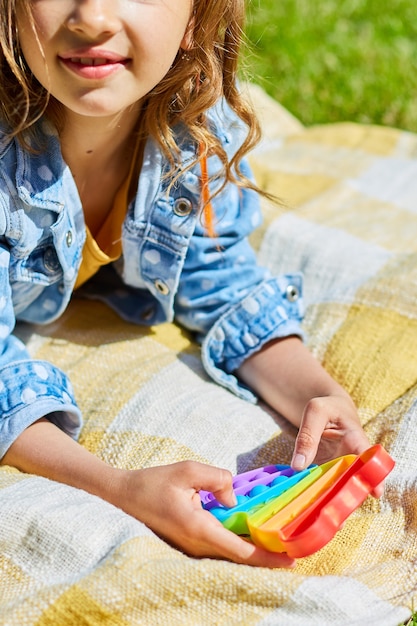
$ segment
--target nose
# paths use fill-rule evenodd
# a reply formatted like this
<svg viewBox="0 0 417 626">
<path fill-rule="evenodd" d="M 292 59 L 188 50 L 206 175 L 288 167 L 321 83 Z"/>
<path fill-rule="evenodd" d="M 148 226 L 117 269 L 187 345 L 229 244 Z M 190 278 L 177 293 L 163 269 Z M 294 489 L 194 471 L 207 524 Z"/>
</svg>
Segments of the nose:
<svg viewBox="0 0 417 626">
<path fill-rule="evenodd" d="M 121 23 L 118 14 L 118 8 L 119 2 L 112 0 L 78 0 L 74 9 L 67 21 L 67 26 L 69 30 L 86 36 L 90 38 L 96 38 L 100 36 L 110 36 L 121 30 Z"/>
</svg>

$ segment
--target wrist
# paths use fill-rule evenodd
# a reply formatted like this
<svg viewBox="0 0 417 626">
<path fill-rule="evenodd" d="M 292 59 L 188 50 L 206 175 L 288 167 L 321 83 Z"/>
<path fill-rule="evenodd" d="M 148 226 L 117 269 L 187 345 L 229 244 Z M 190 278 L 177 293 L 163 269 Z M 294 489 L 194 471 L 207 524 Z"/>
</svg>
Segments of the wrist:
<svg viewBox="0 0 417 626">
<path fill-rule="evenodd" d="M 121 469 L 106 465 L 106 469 L 101 476 L 97 489 L 96 495 L 97 495 L 111 504 L 127 512 L 126 510 L 127 494 L 127 483 L 130 472 L 127 470 Z"/>
</svg>

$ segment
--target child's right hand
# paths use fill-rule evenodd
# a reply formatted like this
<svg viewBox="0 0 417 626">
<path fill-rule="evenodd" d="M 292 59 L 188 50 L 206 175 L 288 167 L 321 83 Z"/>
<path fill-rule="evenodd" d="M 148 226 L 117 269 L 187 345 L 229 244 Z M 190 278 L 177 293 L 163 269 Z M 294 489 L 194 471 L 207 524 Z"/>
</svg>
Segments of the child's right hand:
<svg viewBox="0 0 417 626">
<path fill-rule="evenodd" d="M 139 470 L 125 470 L 112 467 L 80 445 L 47 419 L 43 418 L 26 428 L 10 447 L 0 464 L 9 465 L 23 471 L 37 474 L 85 490 L 110 502 L 144 523 L 152 530 L 167 541 L 192 556 L 203 556 L 221 558 L 250 565 L 269 567 L 291 567 L 294 561 L 285 554 L 271 553 L 244 540 L 225 528 L 212 514 L 202 508 L 199 491 L 204 490 L 214 492 L 216 498 L 227 506 L 235 505 L 231 472 L 200 463 L 189 461 Z"/>
<path fill-rule="evenodd" d="M 143 522 L 159 536 L 191 556 L 221 558 L 243 564 L 273 568 L 282 567 L 291 567 L 296 563 L 284 553 L 272 553 L 245 540 L 228 530 L 210 513 L 202 508 L 199 493 L 201 489 L 213 492 L 216 498 L 226 506 L 232 506 L 236 503 L 232 489 L 232 477 L 229 471 L 192 461 L 186 461 L 168 465 L 149 468 L 141 470 L 116 470 L 118 474 L 117 483 L 114 487 L 119 501 L 114 503 L 128 513 Z"/>
</svg>

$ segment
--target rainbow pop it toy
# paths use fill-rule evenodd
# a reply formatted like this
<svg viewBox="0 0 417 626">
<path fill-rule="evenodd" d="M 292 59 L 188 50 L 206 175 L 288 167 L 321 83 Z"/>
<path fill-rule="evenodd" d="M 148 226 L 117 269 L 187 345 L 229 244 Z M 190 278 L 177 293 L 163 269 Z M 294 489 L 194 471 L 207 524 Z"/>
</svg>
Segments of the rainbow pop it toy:
<svg viewBox="0 0 417 626">
<path fill-rule="evenodd" d="M 238 501 L 236 506 L 227 508 L 220 504 L 210 492 L 200 491 L 200 497 L 204 508 L 212 513 L 228 529 L 271 551 L 288 553 L 293 558 L 305 557 L 319 550 L 331 540 L 351 513 L 361 505 L 369 494 L 381 483 L 394 467 L 394 461 L 380 444 L 371 447 L 360 455 L 346 455 L 321 465 L 314 465 L 298 473 L 287 465 L 270 465 L 237 475 L 233 478 L 233 487 Z"/>
</svg>

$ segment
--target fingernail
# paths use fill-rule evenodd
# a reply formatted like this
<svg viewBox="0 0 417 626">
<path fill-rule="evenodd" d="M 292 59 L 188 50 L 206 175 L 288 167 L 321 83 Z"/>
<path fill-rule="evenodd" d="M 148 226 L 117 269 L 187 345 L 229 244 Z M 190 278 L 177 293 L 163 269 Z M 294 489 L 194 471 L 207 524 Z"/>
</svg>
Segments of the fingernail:
<svg viewBox="0 0 417 626">
<path fill-rule="evenodd" d="M 299 469 L 300 470 L 304 468 L 305 466 L 306 458 L 304 455 L 300 454 L 296 454 L 293 459 L 292 463 L 292 467 L 295 469 Z"/>
</svg>

